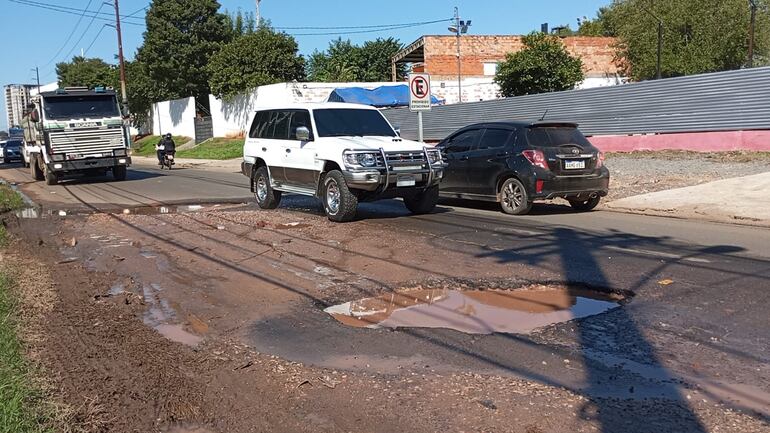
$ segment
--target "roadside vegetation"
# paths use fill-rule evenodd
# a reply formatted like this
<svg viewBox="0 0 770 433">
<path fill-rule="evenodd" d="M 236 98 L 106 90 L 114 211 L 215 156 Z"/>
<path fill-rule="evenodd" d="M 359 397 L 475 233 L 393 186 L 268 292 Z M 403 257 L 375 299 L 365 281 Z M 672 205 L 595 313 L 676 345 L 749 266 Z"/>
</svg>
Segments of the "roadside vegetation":
<svg viewBox="0 0 770 433">
<path fill-rule="evenodd" d="M 155 146 L 160 140 L 162 136 L 150 135 L 140 138 L 132 143 L 132 154 L 139 156 L 155 156 L 156 153 Z M 180 136 L 171 136 L 178 147 L 186 143 L 192 139 L 190 137 Z"/>
<path fill-rule="evenodd" d="M 24 351 L 17 332 L 18 326 L 16 318 L 16 301 L 12 292 L 13 279 L 0 269 L 0 433 L 23 432 L 42 432 L 53 431 L 48 427 L 50 418 L 45 408 L 45 401 L 43 393 L 35 387 L 30 378 L 30 368 L 24 357 Z M 24 202 L 20 195 L 6 184 L 0 184 L 0 214 L 23 208 Z M 8 242 L 8 235 L 4 224 L 0 224 L 0 246 L 6 246 Z"/>
<path fill-rule="evenodd" d="M 610 152 L 606 154 L 608 159 L 616 158 L 635 159 L 652 159 L 675 160 L 698 160 L 718 162 L 732 162 L 737 163 L 762 162 L 766 162 L 770 163 L 770 152 L 754 151 L 736 151 L 714 152 L 702 152 L 683 150 L 662 150 L 659 151 Z"/>
<path fill-rule="evenodd" d="M 177 151 L 176 156 L 180 158 L 211 159 L 220 160 L 239 158 L 243 157 L 243 152 L 244 138 L 214 138 L 202 143 L 194 148 L 185 150 Z"/>
</svg>

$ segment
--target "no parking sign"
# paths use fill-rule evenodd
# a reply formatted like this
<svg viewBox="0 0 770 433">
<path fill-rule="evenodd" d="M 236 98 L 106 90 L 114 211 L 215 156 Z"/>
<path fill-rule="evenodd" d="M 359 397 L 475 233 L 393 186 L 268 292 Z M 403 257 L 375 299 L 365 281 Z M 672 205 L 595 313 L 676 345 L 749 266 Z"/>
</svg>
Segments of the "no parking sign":
<svg viewBox="0 0 770 433">
<path fill-rule="evenodd" d="M 409 74 L 410 104 L 410 111 L 429 111 L 431 107 L 430 77 L 429 74 Z"/>
</svg>

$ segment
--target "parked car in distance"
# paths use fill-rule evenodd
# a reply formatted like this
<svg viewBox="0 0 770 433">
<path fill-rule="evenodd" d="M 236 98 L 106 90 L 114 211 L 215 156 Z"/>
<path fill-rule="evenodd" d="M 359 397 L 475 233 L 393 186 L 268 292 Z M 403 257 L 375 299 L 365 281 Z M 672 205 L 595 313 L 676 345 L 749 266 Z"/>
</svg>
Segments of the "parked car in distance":
<svg viewBox="0 0 770 433">
<path fill-rule="evenodd" d="M 607 195 L 609 184 L 609 171 L 604 165 L 604 155 L 587 140 L 579 130 L 577 124 L 561 122 L 497 122 L 470 125 L 455 132 L 437 145 L 448 164 L 440 189 L 440 196 L 445 197 L 499 202 L 505 213 L 519 215 L 528 213 L 534 201 L 561 198 L 565 198 L 576 211 L 587 211 L 596 207 L 602 197 Z"/>
<path fill-rule="evenodd" d="M 251 188 L 261 209 L 277 208 L 283 192 L 314 196 L 322 200 L 328 219 L 338 222 L 349 221 L 355 217 L 358 203 L 386 198 L 401 197 L 409 210 L 416 214 L 428 213 L 434 209 L 439 197 L 439 183 L 443 176 L 444 164 L 439 150 L 417 142 L 402 139 L 378 110 L 370 106 L 339 103 L 299 104 L 258 110 L 253 116 L 244 146 L 243 174 L 250 178 Z"/>
<path fill-rule="evenodd" d="M 22 161 L 22 141 L 15 139 L 11 139 L 2 144 L 3 160 L 4 163 L 9 163 L 13 161 Z"/>
</svg>

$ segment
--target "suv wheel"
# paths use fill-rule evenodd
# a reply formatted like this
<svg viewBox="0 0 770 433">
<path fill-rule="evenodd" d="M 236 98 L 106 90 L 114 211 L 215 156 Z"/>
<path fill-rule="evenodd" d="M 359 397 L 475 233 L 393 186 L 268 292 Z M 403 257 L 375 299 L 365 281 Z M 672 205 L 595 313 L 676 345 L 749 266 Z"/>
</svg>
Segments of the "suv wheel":
<svg viewBox="0 0 770 433">
<path fill-rule="evenodd" d="M 570 200 L 569 202 L 572 208 L 577 211 L 584 212 L 592 210 L 598 205 L 601 199 L 599 196 L 598 196 L 585 200 Z"/>
<path fill-rule="evenodd" d="M 358 202 L 357 198 L 348 188 L 343 175 L 339 170 L 332 170 L 324 176 L 323 185 L 323 202 L 325 211 L 329 220 L 336 222 L 347 222 L 353 220 L 356 214 Z"/>
<path fill-rule="evenodd" d="M 254 184 L 254 193 L 258 206 L 262 209 L 273 209 L 277 208 L 280 202 L 282 195 L 281 191 L 275 191 L 271 186 L 268 170 L 266 166 L 260 166 L 253 175 L 252 181 Z"/>
<path fill-rule="evenodd" d="M 503 212 L 513 215 L 522 215 L 528 213 L 532 206 L 532 201 L 529 199 L 528 194 L 523 184 L 517 178 L 510 178 L 503 183 L 500 190 L 501 206 Z"/>
<path fill-rule="evenodd" d="M 405 205 L 410 212 L 414 214 L 427 214 L 434 210 L 439 198 L 439 186 L 433 186 L 420 192 L 406 196 L 403 199 Z"/>
</svg>

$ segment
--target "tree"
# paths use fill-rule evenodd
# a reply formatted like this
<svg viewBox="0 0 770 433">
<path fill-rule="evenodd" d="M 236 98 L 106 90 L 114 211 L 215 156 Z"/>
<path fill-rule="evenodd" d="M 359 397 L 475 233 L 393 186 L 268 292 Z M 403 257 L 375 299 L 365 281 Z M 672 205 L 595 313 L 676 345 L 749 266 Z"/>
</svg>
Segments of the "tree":
<svg viewBox="0 0 770 433">
<path fill-rule="evenodd" d="M 617 35 L 615 19 L 614 9 L 611 5 L 610 7 L 601 7 L 597 13 L 597 17 L 593 19 L 588 19 L 586 16 L 578 20 L 579 27 L 577 33 L 578 36 L 596 36 L 613 37 Z"/>
<path fill-rule="evenodd" d="M 194 96 L 205 104 L 210 91 L 207 65 L 211 57 L 227 42 L 232 38 L 233 32 L 225 15 L 218 12 L 220 5 L 216 0 L 154 0 L 146 16 L 147 29 L 144 34 L 144 42 L 138 50 L 136 57 L 146 78 L 145 95 L 149 101 L 159 101 Z"/>
<path fill-rule="evenodd" d="M 109 64 L 98 58 L 86 58 L 79 56 L 74 56 L 71 62 L 65 62 L 57 63 L 56 70 L 59 87 L 72 87 L 83 86 L 91 88 L 99 86 L 119 88 L 119 75 L 117 67 Z"/>
<path fill-rule="evenodd" d="M 330 43 L 329 47 L 325 52 L 315 51 L 309 58 L 307 68 L 308 78 L 313 81 L 330 82 L 344 82 L 357 81 L 366 82 L 391 81 L 391 58 L 402 48 L 402 44 L 395 38 L 379 38 L 373 41 L 367 41 L 362 46 L 355 45 L 349 40 L 338 39 Z M 397 79 L 403 79 L 407 73 L 404 65 L 400 65 L 397 69 Z"/>
<path fill-rule="evenodd" d="M 648 0 L 615 0 L 610 6 L 599 11 L 598 19 L 581 26 L 581 34 L 598 32 L 604 35 L 618 36 L 618 55 L 624 74 L 637 81 L 654 78 L 656 74 L 658 27 L 657 16 L 663 23 L 661 73 L 662 77 L 670 77 L 743 68 L 747 64 L 750 10 L 747 0 L 672 0 L 652 2 Z M 760 63 L 766 58 L 770 49 L 770 13 L 757 13 L 755 52 Z M 767 11 L 769 0 L 757 0 L 761 11 Z"/>
<path fill-rule="evenodd" d="M 514 53 L 510 53 L 506 56 L 506 60 L 499 65 L 495 81 L 501 88 L 501 92 L 505 97 L 566 90 L 573 88 L 578 83 L 584 80 L 583 64 L 579 58 L 572 57 L 566 50 L 558 37 L 536 32 L 523 37 L 524 50 Z"/>
<path fill-rule="evenodd" d="M 261 85 L 304 79 L 305 75 L 305 66 L 304 59 L 298 55 L 298 45 L 293 37 L 281 32 L 276 32 L 268 27 L 262 27 L 252 33 L 248 33 L 238 37 L 223 47 L 219 52 L 212 56 L 210 62 L 206 68 L 212 93 L 217 96 L 228 98 Z"/>
</svg>

